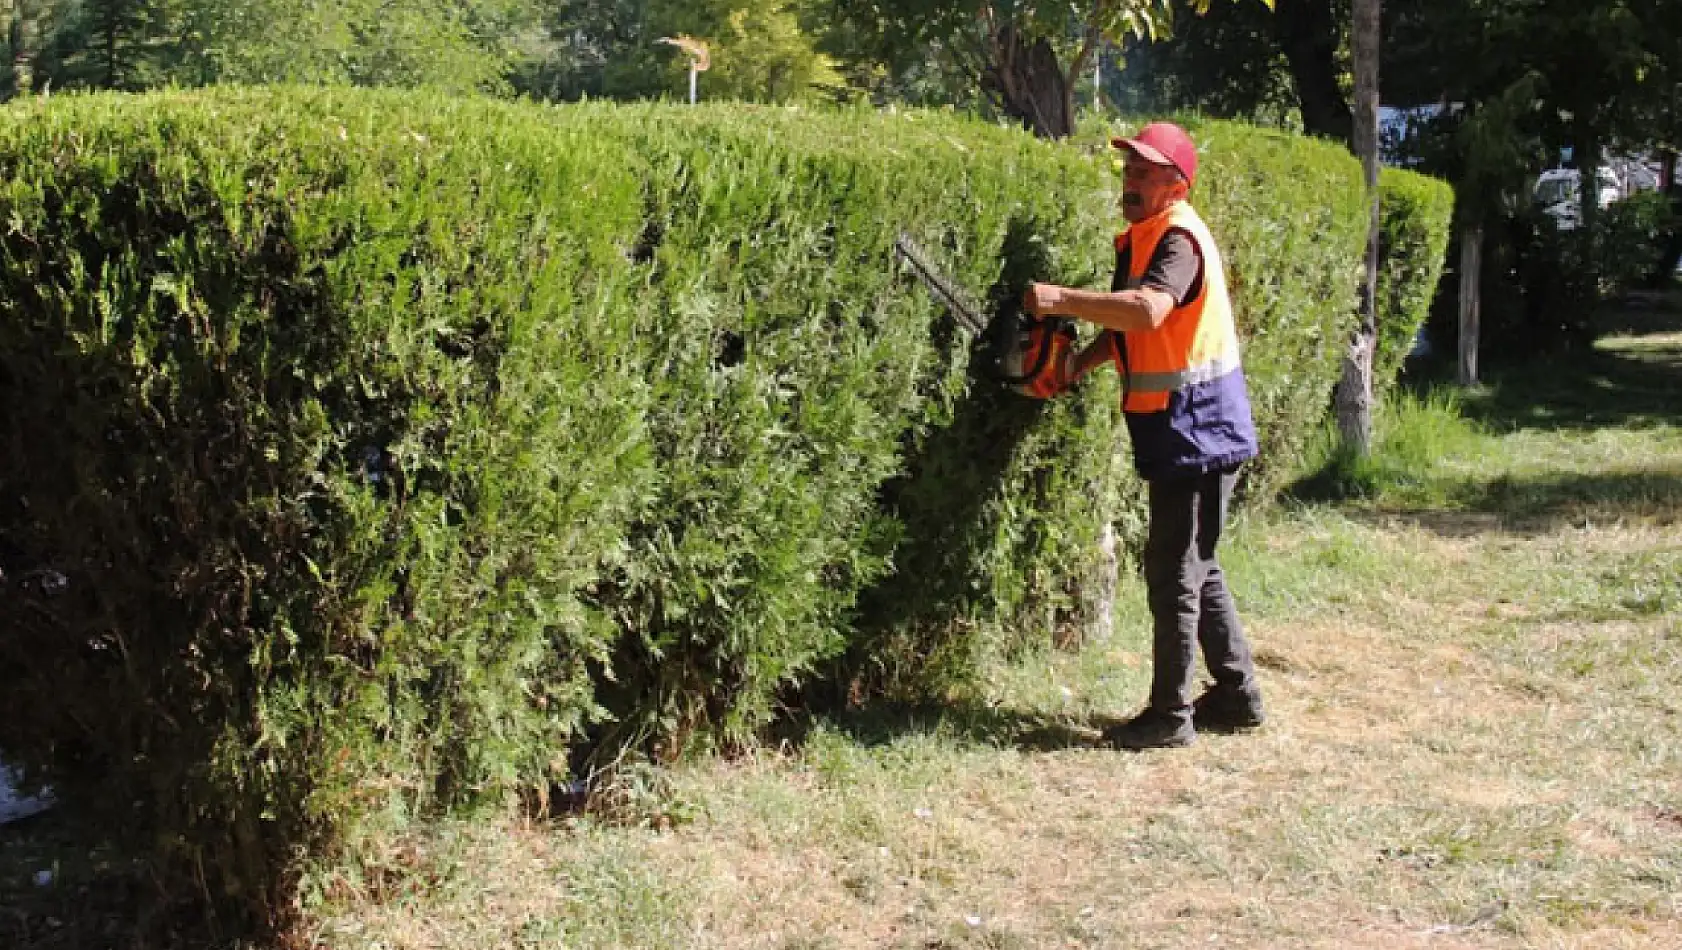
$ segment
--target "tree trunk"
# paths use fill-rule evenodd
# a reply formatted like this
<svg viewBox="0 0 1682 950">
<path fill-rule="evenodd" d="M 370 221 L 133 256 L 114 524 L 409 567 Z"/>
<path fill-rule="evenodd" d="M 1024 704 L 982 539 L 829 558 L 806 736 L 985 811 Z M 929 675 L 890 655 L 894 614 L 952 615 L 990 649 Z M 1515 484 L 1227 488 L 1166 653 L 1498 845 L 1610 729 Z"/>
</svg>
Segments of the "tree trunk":
<svg viewBox="0 0 1682 950">
<path fill-rule="evenodd" d="M 1354 115 L 1354 149 L 1362 160 L 1369 215 L 1359 323 L 1351 336 L 1335 398 L 1340 435 L 1344 445 L 1363 457 L 1370 454 L 1372 441 L 1373 361 L 1377 338 L 1377 283 L 1380 228 L 1380 209 L 1378 145 L 1380 0 L 1354 0 L 1353 42 L 1356 77 L 1356 109 Z"/>
<path fill-rule="evenodd" d="M 1062 139 L 1074 132 L 1073 91 L 1069 78 L 1058 63 L 1056 53 L 1049 41 L 1043 38 L 1030 40 L 1014 23 L 988 24 L 988 60 L 984 80 L 1005 113 L 1041 138 Z"/>
<path fill-rule="evenodd" d="M 26 96 L 34 90 L 34 65 L 37 54 L 36 43 L 38 31 L 30 10 L 25 0 L 15 0 L 12 6 L 12 21 L 8 24 L 12 45 L 12 60 L 14 79 L 14 96 Z"/>
<path fill-rule="evenodd" d="M 1107 4 L 1111 0 L 1094 0 L 1087 19 L 1082 43 L 1070 64 L 1065 85 L 1065 111 L 1069 118 L 1069 135 L 1074 133 L 1076 112 L 1075 101 L 1075 84 L 1083 73 L 1089 59 L 1094 62 L 1094 92 L 1093 105 L 1095 110 L 1101 108 L 1101 77 L 1098 68 L 1101 58 L 1102 36 L 1099 25 Z"/>
<path fill-rule="evenodd" d="M 1080 622 L 1076 628 L 1081 643 L 1108 643 L 1113 638 L 1115 598 L 1118 582 L 1119 556 L 1119 542 L 1112 523 L 1106 521 L 1099 536 L 1098 553 L 1086 583 L 1081 586 L 1078 614 Z M 1077 642 L 1059 646 L 1079 646 Z"/>
<path fill-rule="evenodd" d="M 1574 147 L 1574 157 L 1579 175 L 1579 192 L 1581 215 L 1581 235 L 1586 249 L 1600 217 L 1599 195 L 1600 191 L 1598 172 L 1602 157 L 1599 136 L 1592 130 L 1581 124 L 1575 136 Z"/>
<path fill-rule="evenodd" d="M 119 28 L 116 15 L 113 11 L 103 38 L 103 48 L 105 71 L 104 81 L 101 88 L 115 90 L 120 88 L 120 79 L 117 49 Z"/>
<path fill-rule="evenodd" d="M 1339 87 L 1336 59 L 1338 31 L 1330 0 L 1276 0 L 1273 20 L 1276 36 L 1290 66 L 1306 131 L 1353 144 L 1353 117 Z"/>
<path fill-rule="evenodd" d="M 1093 105 L 1094 111 L 1101 111 L 1103 106 L 1102 67 L 1102 48 L 1100 47 L 1093 56 Z"/>
<path fill-rule="evenodd" d="M 1460 235 L 1459 312 L 1458 381 L 1461 386 L 1476 386 L 1479 377 L 1478 364 L 1482 244 L 1483 238 L 1482 224 L 1478 223 L 1463 224 Z"/>
</svg>

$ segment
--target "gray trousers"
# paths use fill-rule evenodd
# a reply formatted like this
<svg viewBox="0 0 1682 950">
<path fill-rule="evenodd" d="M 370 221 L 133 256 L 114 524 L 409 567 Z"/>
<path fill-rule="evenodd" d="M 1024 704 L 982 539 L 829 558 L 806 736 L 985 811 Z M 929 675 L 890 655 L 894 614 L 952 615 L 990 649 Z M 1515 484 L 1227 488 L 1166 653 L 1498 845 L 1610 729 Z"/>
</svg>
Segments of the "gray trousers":
<svg viewBox="0 0 1682 950">
<path fill-rule="evenodd" d="M 1155 480 L 1149 483 L 1149 528 L 1143 561 L 1153 625 L 1153 678 L 1149 705 L 1157 712 L 1182 717 L 1190 716 L 1196 649 L 1200 645 L 1208 671 L 1220 687 L 1254 689 L 1255 677 L 1252 654 L 1215 553 L 1236 479 L 1236 469 L 1180 478 Z"/>
</svg>

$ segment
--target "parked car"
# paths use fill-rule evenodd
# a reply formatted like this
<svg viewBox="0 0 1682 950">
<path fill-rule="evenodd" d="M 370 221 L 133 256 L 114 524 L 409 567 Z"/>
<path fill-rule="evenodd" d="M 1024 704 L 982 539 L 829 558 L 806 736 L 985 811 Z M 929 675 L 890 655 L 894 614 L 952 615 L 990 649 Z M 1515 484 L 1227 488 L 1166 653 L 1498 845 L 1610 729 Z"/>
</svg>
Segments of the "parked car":
<svg viewBox="0 0 1682 950">
<path fill-rule="evenodd" d="M 1581 224 L 1581 176 L 1579 170 L 1559 168 L 1545 171 L 1538 177 L 1533 194 L 1533 202 L 1552 218 L 1560 231 L 1575 230 Z M 1623 190 L 1617 175 L 1612 169 L 1604 166 L 1597 170 L 1598 189 L 1597 202 L 1599 207 L 1605 208 L 1622 196 Z"/>
</svg>

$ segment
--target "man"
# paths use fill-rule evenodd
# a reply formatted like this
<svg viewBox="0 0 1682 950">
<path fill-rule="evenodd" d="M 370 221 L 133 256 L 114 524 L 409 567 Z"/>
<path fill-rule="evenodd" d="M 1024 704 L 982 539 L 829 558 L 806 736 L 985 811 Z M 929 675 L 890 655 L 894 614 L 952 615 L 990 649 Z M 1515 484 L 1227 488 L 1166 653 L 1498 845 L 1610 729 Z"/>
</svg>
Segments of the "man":
<svg viewBox="0 0 1682 950">
<path fill-rule="evenodd" d="M 1121 211 L 1129 226 L 1116 240 L 1117 266 L 1109 294 L 1036 283 L 1026 292 L 1025 307 L 1036 315 L 1061 314 L 1092 322 L 1105 330 L 1071 360 L 1069 383 L 1104 362 L 1115 362 L 1124 382 L 1123 408 L 1138 471 L 1149 487 L 1149 521 L 1144 567 L 1153 621 L 1153 680 L 1147 709 L 1105 735 L 1115 744 L 1133 750 L 1191 745 L 1198 728 L 1227 731 L 1260 726 L 1264 715 L 1250 649 L 1215 554 L 1239 466 L 1258 451 L 1221 258 L 1210 232 L 1185 199 L 1197 173 L 1198 153 L 1187 133 L 1172 123 L 1151 123 L 1132 138 L 1111 140 L 1126 155 Z M 1194 703 L 1189 699 L 1198 644 L 1215 683 Z"/>
</svg>

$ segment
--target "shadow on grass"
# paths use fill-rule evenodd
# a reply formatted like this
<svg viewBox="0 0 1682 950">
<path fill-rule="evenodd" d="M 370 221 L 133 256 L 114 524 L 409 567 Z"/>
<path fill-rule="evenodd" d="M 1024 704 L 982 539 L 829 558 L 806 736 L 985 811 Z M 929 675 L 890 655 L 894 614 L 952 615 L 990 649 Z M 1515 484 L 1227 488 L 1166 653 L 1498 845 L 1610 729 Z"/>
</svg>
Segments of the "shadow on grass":
<svg viewBox="0 0 1682 950">
<path fill-rule="evenodd" d="M 1495 512 L 1515 520 L 1551 520 L 1568 519 L 1598 512 L 1626 512 L 1673 521 L 1682 513 L 1682 468 L 1557 474 L 1522 479 L 1505 476 L 1463 489 L 1462 505 L 1473 510 Z"/>
<path fill-rule="evenodd" d="M 1565 527 L 1579 527 L 1635 519 L 1663 525 L 1682 524 L 1682 468 L 1648 471 L 1561 474 L 1521 479 L 1504 476 L 1484 482 L 1455 486 L 1450 507 L 1416 508 L 1382 506 L 1371 517 L 1414 524 L 1446 537 L 1465 537 L 1493 531 L 1532 535 L 1549 533 Z"/>
<path fill-rule="evenodd" d="M 1644 428 L 1656 425 L 1682 423 L 1682 294 L 1657 297 L 1660 302 L 1648 305 L 1629 303 L 1607 311 L 1602 327 L 1609 333 L 1628 334 L 1614 339 L 1604 339 L 1589 351 L 1546 358 L 1520 365 L 1497 368 L 1487 376 L 1486 385 L 1465 395 L 1463 405 L 1466 416 L 1498 431 L 1532 428 L 1551 429 Z"/>
<path fill-rule="evenodd" d="M 1632 291 L 1603 307 L 1597 315 L 1596 331 L 1601 334 L 1625 334 L 1640 335 L 1666 333 L 1682 331 L 1682 284 L 1677 284 L 1661 289 L 1648 289 Z"/>
<path fill-rule="evenodd" d="M 1556 358 L 1521 369 L 1503 370 L 1480 389 L 1466 394 L 1463 403 L 1466 416 L 1499 432 L 1526 429 L 1594 429 L 1616 427 L 1635 429 L 1682 423 L 1682 338 L 1675 350 L 1634 354 L 1627 351 L 1596 350 L 1570 359 Z"/>
<path fill-rule="evenodd" d="M 1281 500 L 1288 503 L 1313 504 L 1334 504 L 1371 498 L 1381 489 L 1381 477 L 1375 470 L 1356 461 L 1348 453 L 1338 453 L 1317 470 L 1301 477 L 1285 486 L 1280 493 Z"/>
<path fill-rule="evenodd" d="M 972 702 L 911 704 L 883 702 L 842 711 L 802 716 L 787 722 L 778 737 L 795 745 L 804 744 L 814 729 L 822 724 L 867 747 L 888 745 L 907 736 L 928 735 L 997 748 L 1013 748 L 1029 752 L 1046 752 L 1103 746 L 1102 732 L 1124 719 L 1105 715 L 1082 717 L 1043 714 Z"/>
</svg>

